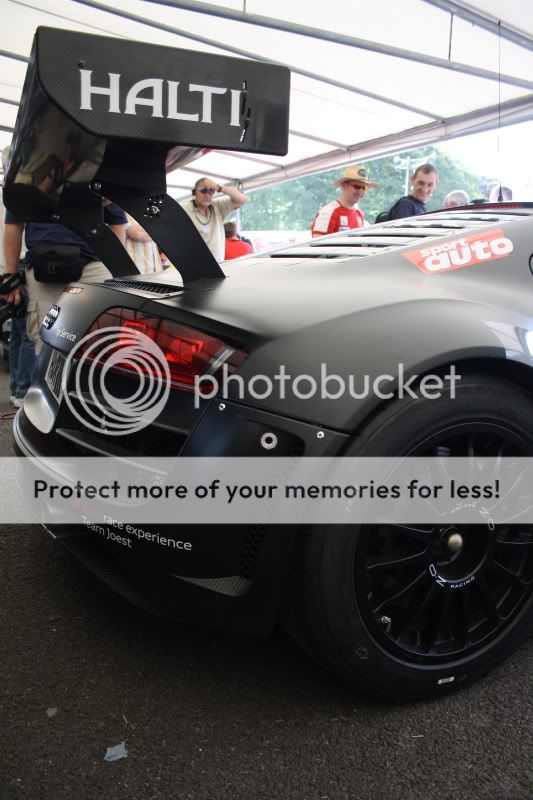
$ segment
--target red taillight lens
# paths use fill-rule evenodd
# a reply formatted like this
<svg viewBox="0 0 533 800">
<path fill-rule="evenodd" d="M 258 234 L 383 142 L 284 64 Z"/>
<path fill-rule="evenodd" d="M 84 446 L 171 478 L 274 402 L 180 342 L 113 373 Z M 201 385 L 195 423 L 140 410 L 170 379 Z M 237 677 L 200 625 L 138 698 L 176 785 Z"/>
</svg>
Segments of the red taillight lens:
<svg viewBox="0 0 533 800">
<path fill-rule="evenodd" d="M 179 365 L 190 365 L 203 348 L 204 342 L 199 339 L 190 339 L 177 337 L 172 342 L 169 350 L 166 354 L 167 361 L 172 364 Z"/>
<path fill-rule="evenodd" d="M 108 309 L 95 321 L 88 332 L 92 343 L 98 336 L 98 331 L 102 331 L 102 349 L 92 346 L 88 359 L 93 360 L 102 360 L 103 365 L 112 352 L 115 357 L 122 347 L 129 346 L 136 334 L 146 336 L 158 346 L 168 366 L 171 382 L 183 388 L 192 387 L 199 376 L 206 375 L 216 376 L 224 365 L 228 374 L 232 374 L 243 362 L 246 356 L 245 352 L 227 344 L 223 340 L 184 325 L 160 318 L 146 315 L 129 309 L 117 309 Z M 126 361 L 116 360 L 115 368 L 128 371 L 140 369 L 138 363 L 134 367 Z M 116 345 L 111 348 L 106 343 L 109 335 L 106 330 L 116 328 Z M 141 366 L 144 372 L 155 372 L 158 368 L 147 365 Z M 85 350 L 80 347 L 80 357 Z"/>
<path fill-rule="evenodd" d="M 154 331 L 146 323 L 133 320 L 126 320 L 121 326 L 124 330 L 125 333 L 132 334 L 139 333 L 147 336 L 154 341 Z M 129 340 L 129 336 L 124 336 L 120 343 L 125 343 Z"/>
</svg>

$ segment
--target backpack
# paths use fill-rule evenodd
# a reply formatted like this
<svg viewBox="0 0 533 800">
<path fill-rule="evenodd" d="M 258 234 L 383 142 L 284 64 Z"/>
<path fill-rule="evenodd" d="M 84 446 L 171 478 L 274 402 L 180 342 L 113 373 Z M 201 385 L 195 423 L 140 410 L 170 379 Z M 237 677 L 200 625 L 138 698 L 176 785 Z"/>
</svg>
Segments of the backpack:
<svg viewBox="0 0 533 800">
<path fill-rule="evenodd" d="M 379 223 L 384 222 L 389 220 L 389 218 L 390 210 L 388 211 L 383 211 L 378 214 L 375 219 L 375 223 Z"/>
</svg>

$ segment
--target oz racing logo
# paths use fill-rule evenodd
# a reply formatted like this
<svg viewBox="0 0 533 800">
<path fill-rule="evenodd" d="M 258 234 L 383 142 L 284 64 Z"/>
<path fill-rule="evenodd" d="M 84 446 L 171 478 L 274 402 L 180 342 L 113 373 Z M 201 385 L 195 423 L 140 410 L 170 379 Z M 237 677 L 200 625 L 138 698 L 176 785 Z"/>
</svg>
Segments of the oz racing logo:
<svg viewBox="0 0 533 800">
<path fill-rule="evenodd" d="M 455 239 L 449 239 L 432 246 L 402 254 L 426 274 L 433 274 L 472 266 L 508 256 L 513 250 L 513 242 L 505 236 L 502 230 L 497 229 Z"/>
</svg>

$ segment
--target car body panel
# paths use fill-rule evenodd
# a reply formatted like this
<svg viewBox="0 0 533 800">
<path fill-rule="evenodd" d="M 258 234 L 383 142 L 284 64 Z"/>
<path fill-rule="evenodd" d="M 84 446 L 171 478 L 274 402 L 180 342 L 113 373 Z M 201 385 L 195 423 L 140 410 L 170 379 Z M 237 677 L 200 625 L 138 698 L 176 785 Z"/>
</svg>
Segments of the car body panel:
<svg viewBox="0 0 533 800">
<path fill-rule="evenodd" d="M 75 283 L 60 293 L 40 332 L 44 342 L 32 387 L 13 424 L 16 453 L 40 460 L 57 456 L 118 456 L 135 462 L 146 456 L 243 456 L 270 457 L 263 436 L 275 434 L 278 454 L 297 460 L 302 456 L 336 456 L 351 452 L 369 417 L 390 400 L 371 391 L 358 398 L 345 392 L 336 398 L 252 394 L 249 383 L 259 375 L 273 383 L 279 370 L 319 383 L 324 364 L 328 375 L 367 377 L 371 384 L 383 374 L 392 400 L 402 379 L 478 360 L 488 371 L 502 364 L 521 364 L 526 386 L 531 389 L 533 204 L 497 204 L 415 217 L 328 236 L 220 267 L 187 216 L 166 193 L 165 166 L 198 153 L 198 144 L 283 155 L 287 144 L 289 72 L 283 67 L 180 50 L 191 75 L 206 76 L 207 62 L 217 64 L 217 79 L 229 79 L 218 91 L 234 104 L 229 123 L 213 103 L 214 121 L 157 115 L 156 89 L 165 82 L 151 73 L 152 65 L 173 63 L 172 51 L 128 41 L 107 40 L 75 32 L 40 30 L 36 39 L 21 102 L 6 179 L 5 206 L 27 221 L 61 222 L 81 234 L 110 269 L 114 279 L 98 284 Z M 47 521 L 47 529 L 109 584 L 132 601 L 170 617 L 248 633 L 265 634 L 279 621 L 299 528 L 257 520 L 247 525 L 175 525 L 156 528 L 192 548 L 137 547 L 133 551 L 95 535 L 90 524 L 66 526 Z M 235 374 L 249 389 L 242 397 L 235 386 L 196 403 L 192 390 L 174 381 L 161 416 L 117 442 L 109 435 L 106 398 L 93 392 L 87 363 L 76 381 L 65 370 L 66 358 L 96 322 L 109 309 L 128 309 L 220 338 L 227 351 L 237 349 L 247 355 Z M 102 222 L 102 197 L 114 200 L 138 220 L 181 272 L 150 276 L 129 275 L 133 262 Z M 123 71 L 121 89 L 114 101 L 111 83 L 94 103 L 78 101 L 91 69 L 116 81 L 115 62 Z M 136 378 L 120 367 L 110 377 L 109 390 L 116 397 L 130 396 Z M 88 426 L 72 409 L 88 400 L 100 411 L 100 428 Z M 153 102 L 135 99 L 150 74 Z M 128 113 L 123 112 L 124 87 L 133 85 Z M 166 90 L 177 90 L 177 82 L 167 81 Z M 194 144 L 196 123 L 202 126 Z"/>
<path fill-rule="evenodd" d="M 138 293 L 128 292 L 128 305 L 151 315 L 171 318 L 215 335 L 223 334 L 228 341 L 245 349 L 250 354 L 238 372 L 246 386 L 258 374 L 275 383 L 282 365 L 289 376 L 306 375 L 319 382 L 322 375 L 354 376 L 356 387 L 364 388 L 367 375 L 370 385 L 381 375 L 390 375 L 393 390 L 397 381 L 399 363 L 406 378 L 474 359 L 502 359 L 531 364 L 529 333 L 533 326 L 528 290 L 533 281 L 530 265 L 533 218 L 502 222 L 492 212 L 489 225 L 469 227 L 466 214 L 461 222 L 460 238 L 498 228 L 514 247 L 508 256 L 441 273 L 424 274 L 407 257 L 420 249 L 420 238 L 413 244 L 378 249 L 369 257 L 350 259 L 344 253 L 354 245 L 343 246 L 343 256 L 329 260 L 318 256 L 293 262 L 279 259 L 275 253 L 256 258 L 229 269 L 226 280 L 203 281 L 196 287 L 181 289 L 177 278 L 173 295 L 156 297 L 145 291 L 142 304 Z M 283 398 L 276 392 L 264 399 L 248 396 L 231 385 L 228 398 L 274 413 L 350 433 L 382 402 L 374 392 L 358 399 L 346 393 L 337 400 L 314 397 L 304 402 L 289 392 Z M 87 286 L 82 294 L 62 297 L 59 322 L 42 336 L 47 342 L 68 352 L 69 342 L 58 343 L 55 331 L 64 327 L 78 331 L 90 324 L 93 304 L 100 309 L 126 300 L 114 301 L 120 285 L 115 289 Z M 443 233 L 438 237 L 423 237 L 424 248 L 442 245 Z M 455 240 L 458 222 L 453 221 L 454 237 L 445 236 L 446 242 Z M 379 240 L 379 231 L 384 227 L 378 225 L 373 240 Z"/>
</svg>

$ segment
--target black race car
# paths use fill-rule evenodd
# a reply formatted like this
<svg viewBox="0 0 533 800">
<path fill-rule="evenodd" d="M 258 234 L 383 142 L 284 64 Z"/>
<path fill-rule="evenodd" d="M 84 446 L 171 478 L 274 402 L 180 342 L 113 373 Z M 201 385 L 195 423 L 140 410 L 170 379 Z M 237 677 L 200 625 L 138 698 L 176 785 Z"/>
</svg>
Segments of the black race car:
<svg viewBox="0 0 533 800">
<path fill-rule="evenodd" d="M 97 171 L 76 192 L 83 214 L 70 218 L 61 198 L 73 191 L 62 186 L 52 212 L 83 232 L 90 197 L 102 195 L 114 199 L 139 218 L 179 269 L 150 276 L 130 275 L 94 236 L 116 277 L 98 285 L 75 283 L 60 295 L 42 326 L 43 349 L 33 385 L 14 423 L 16 452 L 43 458 L 100 455 L 134 462 L 147 455 L 183 459 L 194 457 L 349 457 L 383 456 L 480 459 L 529 456 L 533 450 L 533 317 L 530 306 L 533 204 L 499 204 L 439 212 L 335 235 L 218 267 L 202 249 L 161 186 L 162 163 L 169 149 L 160 143 L 191 142 L 185 135 L 161 126 L 150 134 L 161 156 L 149 178 L 127 184 L 123 147 L 133 156 L 147 146 L 129 120 L 130 128 L 115 131 L 120 147 L 110 137 Z M 520 524 L 494 524 L 492 518 L 473 524 L 368 524 L 272 525 L 262 518 L 246 524 L 152 526 L 151 542 L 104 540 L 85 525 L 46 527 L 105 581 L 131 601 L 171 618 L 264 636 L 281 622 L 319 662 L 362 689 L 396 699 L 437 696 L 473 681 L 500 662 L 533 631 L 533 527 Z M 79 382 L 64 377 L 67 358 L 80 341 L 110 327 L 144 331 L 162 349 L 170 368 L 165 406 L 149 425 L 119 437 L 110 435 L 113 410 L 104 396 L 89 392 L 89 373 L 95 360 L 86 362 Z M 274 380 L 279 368 L 319 381 L 324 362 L 330 373 L 345 378 L 357 371 L 373 384 L 386 374 L 390 391 L 308 398 L 297 393 L 239 396 L 236 386 L 198 401 L 191 389 L 198 375 L 218 376 L 223 367 L 250 387 L 257 374 Z M 419 386 L 428 375 L 444 377 L 453 365 L 462 376 L 453 399 L 448 383 L 437 399 L 400 393 L 404 378 Z M 16 159 L 8 175 L 6 205 L 24 211 L 35 199 L 16 178 L 24 164 Z M 254 84 L 243 61 L 238 81 L 252 110 L 234 140 L 206 144 L 235 148 L 255 120 Z M 126 397 L 135 393 L 139 377 L 120 363 L 108 374 L 110 392 Z M 90 40 L 108 53 L 108 41 L 71 33 L 77 40 L 60 51 L 76 53 L 73 61 L 91 63 Z M 40 55 L 45 60 L 47 40 L 68 34 L 41 30 Z M 89 127 L 90 118 L 67 106 L 77 125 Z M 83 423 L 86 406 L 94 412 L 98 425 Z M 90 129 L 100 134 L 106 127 L 97 120 Z M 171 538 L 182 547 L 158 546 Z M 182 225 L 180 236 L 173 238 L 172 227 Z"/>
</svg>

